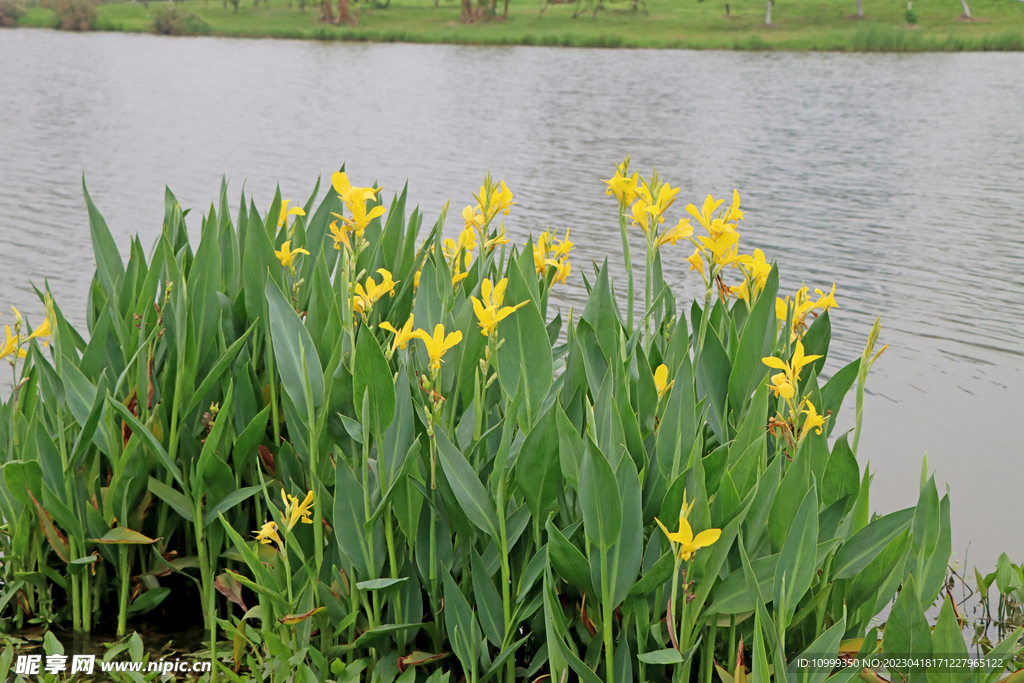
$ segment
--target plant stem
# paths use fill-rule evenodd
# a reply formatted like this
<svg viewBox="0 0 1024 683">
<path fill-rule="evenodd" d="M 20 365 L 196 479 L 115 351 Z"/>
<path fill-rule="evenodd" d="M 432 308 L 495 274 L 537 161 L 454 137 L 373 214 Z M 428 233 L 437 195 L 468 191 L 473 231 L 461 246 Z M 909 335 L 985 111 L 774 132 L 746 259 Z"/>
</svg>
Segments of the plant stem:
<svg viewBox="0 0 1024 683">
<path fill-rule="evenodd" d="M 619 209 L 619 215 L 620 229 L 622 241 L 624 265 L 627 275 L 628 282 L 627 305 L 627 329 L 633 330 L 634 306 L 634 279 L 628 237 L 627 220 L 625 214 L 625 204 L 620 202 Z"/>
<path fill-rule="evenodd" d="M 119 638 L 126 636 L 126 620 L 129 592 L 129 582 L 128 549 L 127 545 L 120 545 L 118 549 L 119 553 L 119 571 L 121 584 L 120 589 L 119 608 L 117 634 Z"/>
<path fill-rule="evenodd" d="M 614 647 L 612 630 L 613 620 L 613 609 L 611 605 L 612 600 L 608 570 L 607 552 L 599 550 L 601 554 L 601 578 L 603 625 L 603 635 L 606 665 L 606 683 L 614 683 L 615 678 L 614 667 Z"/>
</svg>

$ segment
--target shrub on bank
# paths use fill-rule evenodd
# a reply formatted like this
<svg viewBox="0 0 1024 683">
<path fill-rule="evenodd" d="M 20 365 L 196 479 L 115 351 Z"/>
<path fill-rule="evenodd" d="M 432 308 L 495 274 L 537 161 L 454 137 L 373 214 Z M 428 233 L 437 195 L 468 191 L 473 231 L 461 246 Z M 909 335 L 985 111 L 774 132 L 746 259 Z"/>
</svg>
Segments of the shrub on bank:
<svg viewBox="0 0 1024 683">
<path fill-rule="evenodd" d="M 24 14 L 24 9 L 17 0 L 0 0 L 0 28 L 16 26 L 19 18 Z"/>
<path fill-rule="evenodd" d="M 162 35 L 200 35 L 208 33 L 210 29 L 209 24 L 197 14 L 180 7 L 172 5 L 156 13 L 153 20 L 153 32 Z"/>
<path fill-rule="evenodd" d="M 828 368 L 835 289 L 780 294 L 778 268 L 759 250 L 742 253 L 740 197 L 672 208 L 679 188 L 629 172 L 627 159 L 605 183 L 622 238 L 624 282 L 614 283 L 608 262 L 580 268 L 568 232 L 548 231 L 513 245 L 503 221 L 516 207 L 510 188 L 488 177 L 458 218 L 454 236 L 444 238 L 448 206 L 428 231 L 418 208 L 408 213 L 404 189 L 385 207 L 379 188 L 355 185 L 340 171 L 319 205 L 317 190 L 301 208 L 276 195 L 265 214 L 250 200 L 231 212 L 225 186 L 192 242 L 178 201 L 168 192 L 161 234 L 148 254 L 134 238 L 126 264 L 97 208 L 85 194 L 97 266 L 86 307 L 87 335 L 77 332 L 45 291 L 46 319 L 34 328 L 16 312 L 0 354 L 11 362 L 15 391 L 0 407 L 0 512 L 12 531 L 0 535 L 4 563 L 0 615 L 9 631 L 44 622 L 87 632 L 104 627 L 117 633 L 192 611 L 212 635 L 209 654 L 230 680 L 503 681 L 724 681 L 751 680 L 849 683 L 859 671 L 802 669 L 797 656 L 966 654 L 959 615 L 946 587 L 951 507 L 925 466 L 916 506 L 879 515 L 870 506 L 871 477 L 859 448 L 866 377 L 881 354 L 876 323 L 860 358 Z M 663 275 L 663 259 L 681 259 L 704 287 L 700 301 L 679 300 Z M 556 310 L 551 294 L 571 278 L 587 289 L 583 310 Z M 856 427 L 833 435 L 838 412 L 853 389 Z M 1019 629 L 989 654 L 994 659 L 1016 652 Z M 894 600 L 883 641 L 872 620 Z M 629 231 L 644 235 L 644 255 L 630 256 Z M 924 613 L 941 603 L 934 634 Z M 1001 670 L 992 666 L 976 680 L 995 683 Z"/>
<path fill-rule="evenodd" d="M 88 31 L 96 25 L 97 17 L 94 0 L 43 0 L 42 6 L 53 11 L 57 19 L 56 28 L 71 31 Z"/>
</svg>

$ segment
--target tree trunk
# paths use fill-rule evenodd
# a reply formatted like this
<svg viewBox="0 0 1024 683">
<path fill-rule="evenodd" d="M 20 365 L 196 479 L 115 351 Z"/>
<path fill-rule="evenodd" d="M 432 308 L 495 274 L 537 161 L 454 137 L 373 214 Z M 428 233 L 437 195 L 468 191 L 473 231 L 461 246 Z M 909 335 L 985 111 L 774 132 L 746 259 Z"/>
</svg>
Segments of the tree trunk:
<svg viewBox="0 0 1024 683">
<path fill-rule="evenodd" d="M 765 21 L 765 26 L 771 26 L 771 14 L 772 10 L 773 0 L 767 0 L 767 5 Z"/>
<path fill-rule="evenodd" d="M 349 7 L 349 0 L 338 0 L 338 24 L 350 24 L 354 23 Z"/>
<path fill-rule="evenodd" d="M 321 0 L 321 20 L 328 23 L 334 24 L 335 22 L 332 0 Z"/>
<path fill-rule="evenodd" d="M 503 17 L 506 21 L 508 19 L 509 1 L 510 0 L 504 0 L 504 4 Z"/>
<path fill-rule="evenodd" d="M 473 19 L 473 15 L 474 13 L 472 5 L 472 0 L 462 0 L 462 7 L 461 20 L 464 22 L 471 22 Z"/>
<path fill-rule="evenodd" d="M 857 16 L 861 18 L 864 16 L 863 13 L 863 5 L 862 0 L 857 0 L 856 4 L 857 8 Z"/>
<path fill-rule="evenodd" d="M 964 16 L 968 18 L 972 18 L 972 15 L 966 0 L 961 0 L 961 4 L 963 9 Z"/>
</svg>

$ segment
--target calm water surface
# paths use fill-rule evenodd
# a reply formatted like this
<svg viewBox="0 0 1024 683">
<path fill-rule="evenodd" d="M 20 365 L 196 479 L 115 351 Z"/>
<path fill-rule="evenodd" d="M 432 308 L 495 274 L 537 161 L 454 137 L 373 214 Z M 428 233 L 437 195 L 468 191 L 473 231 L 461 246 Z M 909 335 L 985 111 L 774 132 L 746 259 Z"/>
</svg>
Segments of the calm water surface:
<svg viewBox="0 0 1024 683">
<path fill-rule="evenodd" d="M 216 197 L 223 172 L 235 198 L 244 186 L 266 207 L 279 180 L 285 197 L 305 200 L 319 174 L 328 175 L 345 161 L 355 182 L 380 181 L 390 193 L 409 180 L 411 199 L 423 207 L 429 224 L 449 197 L 456 216 L 488 169 L 508 182 L 518 203 L 507 223 L 517 239 L 549 225 L 570 229 L 578 250 L 575 264 L 620 253 L 614 208 L 600 181 L 627 152 L 642 171 L 657 166 L 663 177 L 683 187 L 674 209 L 740 188 L 747 216 L 744 243 L 780 260 L 785 288 L 838 286 L 830 373 L 858 354 L 875 315 L 883 316 L 882 342 L 891 344 L 871 375 L 860 456 L 875 472 L 873 506 L 883 512 L 914 504 L 923 455 L 952 494 L 955 562 L 991 568 L 1000 551 L 1024 561 L 1020 506 L 1024 488 L 1024 229 L 1024 56 L 1016 54 L 906 55 L 756 54 L 704 52 L 333 44 L 0 30 L 0 305 L 18 304 L 39 319 L 41 310 L 28 283 L 48 277 L 63 309 L 79 323 L 93 264 L 80 183 L 83 170 L 96 203 L 125 251 L 129 235 L 138 232 L 147 248 L 161 227 L 164 183 L 199 214 Z M 667 258 L 667 279 L 682 291 L 694 295 L 699 282 L 682 267 L 682 248 Z M 579 303 L 582 282 L 575 273 L 561 303 Z M 853 419 L 846 405 L 841 427 Z"/>
</svg>

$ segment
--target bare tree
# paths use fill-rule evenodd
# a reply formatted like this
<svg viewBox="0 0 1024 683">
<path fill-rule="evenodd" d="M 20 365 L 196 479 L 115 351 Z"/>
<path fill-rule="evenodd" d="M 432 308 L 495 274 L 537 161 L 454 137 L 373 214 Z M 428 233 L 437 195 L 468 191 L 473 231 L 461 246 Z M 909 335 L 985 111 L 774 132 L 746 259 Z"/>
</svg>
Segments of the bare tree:
<svg viewBox="0 0 1024 683">
<path fill-rule="evenodd" d="M 767 6 L 765 20 L 765 25 L 770 27 L 771 23 L 771 15 L 773 3 L 773 0 L 767 0 Z"/>
<path fill-rule="evenodd" d="M 963 9 L 963 16 L 967 18 L 972 18 L 971 12 L 966 0 L 961 0 L 961 4 Z"/>
</svg>

